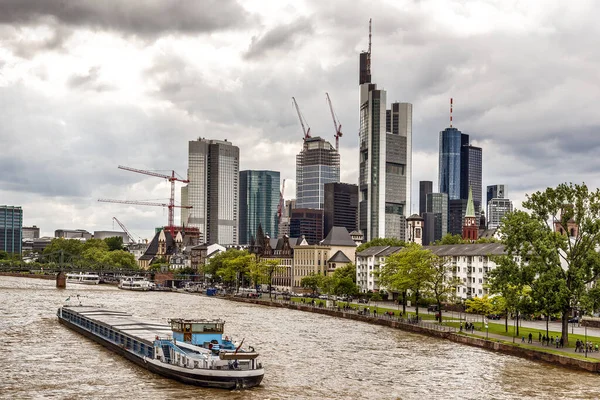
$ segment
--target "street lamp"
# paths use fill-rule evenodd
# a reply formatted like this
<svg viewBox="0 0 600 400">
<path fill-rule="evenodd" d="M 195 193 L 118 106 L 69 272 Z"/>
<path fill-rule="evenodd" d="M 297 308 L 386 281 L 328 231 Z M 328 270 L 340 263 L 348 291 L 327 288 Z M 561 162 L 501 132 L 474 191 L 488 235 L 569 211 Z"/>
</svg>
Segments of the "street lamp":
<svg viewBox="0 0 600 400">
<path fill-rule="evenodd" d="M 587 324 L 585 327 L 585 357 L 587 358 L 588 347 L 587 338 Z"/>
<path fill-rule="evenodd" d="M 489 337 L 489 333 L 487 321 L 485 326 L 486 330 L 486 341 Z M 514 337 L 513 340 L 514 342 Z"/>
</svg>

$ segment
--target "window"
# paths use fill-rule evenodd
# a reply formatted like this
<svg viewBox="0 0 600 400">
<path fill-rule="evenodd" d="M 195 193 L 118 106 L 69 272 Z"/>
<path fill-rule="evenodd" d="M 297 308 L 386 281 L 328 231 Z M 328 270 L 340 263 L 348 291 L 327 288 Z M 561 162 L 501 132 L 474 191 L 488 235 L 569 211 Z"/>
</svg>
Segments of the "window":
<svg viewBox="0 0 600 400">
<path fill-rule="evenodd" d="M 482 278 L 479 278 L 479 282 L 481 285 L 482 281 Z"/>
<path fill-rule="evenodd" d="M 479 268 L 479 272 L 482 273 L 483 272 L 482 268 Z"/>
</svg>

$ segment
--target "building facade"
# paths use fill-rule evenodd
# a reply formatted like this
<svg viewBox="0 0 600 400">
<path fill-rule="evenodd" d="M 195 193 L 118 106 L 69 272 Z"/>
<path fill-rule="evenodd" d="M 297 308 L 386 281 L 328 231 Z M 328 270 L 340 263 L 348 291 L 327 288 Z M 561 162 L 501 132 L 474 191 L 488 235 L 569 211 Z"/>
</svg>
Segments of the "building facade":
<svg viewBox="0 0 600 400">
<path fill-rule="evenodd" d="M 461 184 L 461 199 L 468 199 L 470 192 L 472 192 L 473 203 L 476 217 L 479 218 L 482 207 L 482 148 L 470 145 L 463 145 L 461 151 L 461 176 L 460 180 Z"/>
<path fill-rule="evenodd" d="M 87 240 L 92 239 L 93 235 L 89 232 L 85 230 L 81 229 L 74 230 L 64 229 L 55 230 L 55 238 L 76 239 Z"/>
<path fill-rule="evenodd" d="M 364 76 L 361 70 L 360 82 L 369 77 L 368 82 L 360 83 L 359 155 L 359 228 L 365 236 L 366 241 L 381 237 L 392 237 L 405 240 L 406 230 L 406 218 L 410 215 L 412 167 L 412 103 L 393 103 L 390 110 L 386 110 L 387 104 L 387 95 L 385 90 L 377 89 L 376 84 L 370 82 L 370 73 Z M 361 56 L 361 66 L 365 57 Z"/>
<path fill-rule="evenodd" d="M 284 237 L 285 235 L 290 236 L 290 224 L 291 212 L 296 206 L 296 199 L 285 200 L 285 206 L 283 212 L 282 218 L 279 222 L 278 233 L 278 238 Z"/>
<path fill-rule="evenodd" d="M 34 225 L 35 226 L 29 227 L 23 227 L 22 230 L 22 236 L 23 240 L 29 239 L 31 240 L 35 239 L 40 238 L 40 228 Z"/>
<path fill-rule="evenodd" d="M 496 229 L 499 227 L 503 217 L 508 213 L 513 212 L 513 205 L 511 200 L 506 198 L 493 198 L 488 202 L 487 209 L 487 229 Z"/>
<path fill-rule="evenodd" d="M 466 213 L 467 207 L 467 199 L 457 199 L 453 200 L 449 200 L 448 205 L 448 233 L 455 235 L 462 235 L 462 229 L 464 222 L 464 217 Z"/>
<path fill-rule="evenodd" d="M 96 239 L 103 239 L 115 237 L 121 237 L 123 241 L 124 245 L 125 244 L 129 243 L 130 240 L 126 232 L 120 231 L 94 231 L 93 238 Z"/>
<path fill-rule="evenodd" d="M 380 291 L 379 281 L 376 275 L 382 265 L 384 265 L 388 256 L 402 250 L 405 247 L 393 246 L 372 246 L 356 254 L 356 269 L 357 277 L 356 281 L 361 293 Z"/>
<path fill-rule="evenodd" d="M 467 240 L 473 242 L 477 240 L 479 235 L 479 222 L 475 214 L 475 210 L 472 192 L 469 189 L 469 192 L 466 211 L 463 220 L 462 239 Z"/>
<path fill-rule="evenodd" d="M 304 236 L 309 245 L 313 245 L 318 244 L 324 237 L 324 214 L 322 209 L 295 208 L 292 212 L 290 219 L 290 237 L 300 237 Z"/>
<path fill-rule="evenodd" d="M 324 184 L 334 182 L 339 182 L 340 178 L 340 157 L 338 151 L 327 141 L 319 137 L 313 137 L 304 139 L 303 150 L 296 156 L 296 203 L 298 208 L 305 208 L 322 209 L 324 206 Z"/>
<path fill-rule="evenodd" d="M 22 235 L 23 215 L 23 211 L 21 207 L 15 206 L 2 205 L 0 208 L 0 250 L 12 254 L 21 255 L 22 249 Z"/>
<path fill-rule="evenodd" d="M 272 237 L 278 237 L 278 207 L 280 195 L 280 175 L 279 171 L 253 170 L 240 171 L 239 218 L 239 222 L 240 244 L 249 244 L 252 236 L 257 230 L 260 223 L 264 231 Z"/>
<path fill-rule="evenodd" d="M 427 210 L 427 195 L 433 192 L 433 181 L 419 181 L 419 216 L 428 211 Z"/>
<path fill-rule="evenodd" d="M 507 197 L 506 185 L 502 184 L 498 184 L 500 185 L 489 185 L 487 186 L 486 195 L 486 206 L 493 198 L 499 199 L 503 199 Z"/>
<path fill-rule="evenodd" d="M 461 199 L 461 151 L 463 145 L 468 145 L 469 140 L 469 136 L 455 128 L 450 127 L 440 132 L 439 137 L 439 193 L 448 193 L 448 200 Z"/>
<path fill-rule="evenodd" d="M 324 232 L 330 232 L 334 226 L 346 228 L 349 233 L 358 229 L 357 219 L 358 209 L 358 186 L 353 184 L 341 183 L 328 183 L 324 185 L 325 190 L 324 205 Z"/>
<path fill-rule="evenodd" d="M 187 226 L 198 228 L 200 232 L 200 242 L 227 244 L 238 244 L 239 240 L 239 148 L 226 140 L 222 141 L 199 138 L 198 140 L 189 142 L 188 167 L 189 184 L 181 189 L 182 205 L 193 207 L 189 209 L 182 209 L 181 220 Z"/>
<path fill-rule="evenodd" d="M 448 217 L 449 213 L 448 194 L 444 193 L 431 193 L 426 196 L 426 212 L 431 215 L 426 218 L 425 225 L 425 235 L 429 238 L 425 244 L 438 240 L 439 240 L 448 233 Z M 432 223 L 431 219 L 433 219 L 433 233 L 428 233 Z"/>
</svg>

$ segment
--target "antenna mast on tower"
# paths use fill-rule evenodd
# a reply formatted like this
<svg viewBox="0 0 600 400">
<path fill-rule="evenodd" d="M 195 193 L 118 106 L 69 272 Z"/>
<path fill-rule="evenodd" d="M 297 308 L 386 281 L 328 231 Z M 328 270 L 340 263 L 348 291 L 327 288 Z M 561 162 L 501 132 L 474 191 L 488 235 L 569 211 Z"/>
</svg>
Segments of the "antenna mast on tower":
<svg viewBox="0 0 600 400">
<path fill-rule="evenodd" d="M 367 66 L 367 72 L 368 76 L 371 76 L 371 42 L 372 32 L 371 28 L 372 24 L 372 20 L 370 17 L 369 22 L 369 42 L 368 47 Z"/>
<path fill-rule="evenodd" d="M 450 128 L 452 128 L 452 118 L 453 104 L 453 100 L 451 97 L 450 102 Z"/>
</svg>

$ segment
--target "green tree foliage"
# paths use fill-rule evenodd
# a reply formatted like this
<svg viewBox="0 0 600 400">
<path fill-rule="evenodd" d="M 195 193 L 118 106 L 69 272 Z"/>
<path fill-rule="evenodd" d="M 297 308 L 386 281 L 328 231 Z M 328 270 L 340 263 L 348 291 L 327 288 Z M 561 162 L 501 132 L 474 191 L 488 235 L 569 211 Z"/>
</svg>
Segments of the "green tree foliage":
<svg viewBox="0 0 600 400">
<path fill-rule="evenodd" d="M 300 285 L 304 288 L 310 289 L 314 295 L 317 291 L 322 285 L 323 280 L 323 276 L 318 274 L 313 274 L 306 276 L 301 279 Z"/>
<path fill-rule="evenodd" d="M 405 249 L 389 256 L 376 274 L 379 278 L 379 285 L 389 290 L 397 291 L 403 293 L 410 291 L 414 294 L 415 298 L 416 315 L 418 318 L 418 304 L 420 296 L 424 290 L 426 291 L 434 273 L 433 266 L 434 255 L 417 244 L 412 243 L 407 245 Z"/>
<path fill-rule="evenodd" d="M 117 250 L 113 251 L 109 251 L 104 253 L 105 257 L 103 261 L 104 263 L 114 267 L 125 269 L 137 269 L 137 264 L 134 255 L 124 250 Z"/>
<path fill-rule="evenodd" d="M 108 267 L 128 269 L 138 269 L 137 264 L 133 255 L 128 252 L 121 249 L 110 251 L 109 246 L 105 240 L 95 239 L 90 239 L 84 242 L 74 239 L 55 238 L 51 242 L 43 251 L 43 256 L 46 256 L 48 261 L 51 256 L 53 261 L 60 261 L 62 256 L 62 262 L 72 262 L 79 266 L 91 269 L 98 269 L 102 267 Z"/>
<path fill-rule="evenodd" d="M 505 216 L 501 225 L 502 242 L 505 246 L 506 251 L 510 257 L 520 257 L 531 265 L 537 277 L 558 291 L 558 301 L 562 316 L 562 337 L 568 344 L 568 320 L 573 308 L 585 294 L 586 285 L 596 280 L 600 272 L 600 258 L 596 250 L 600 244 L 600 190 L 590 191 L 585 184 L 572 184 L 563 184 L 527 196 L 527 200 L 521 205 L 530 212 L 516 211 Z M 571 238 L 566 234 L 572 225 L 577 226 Z M 554 231 L 554 222 L 564 233 Z"/>
<path fill-rule="evenodd" d="M 434 242 L 433 244 L 436 245 L 446 245 L 463 244 L 467 242 L 463 240 L 461 235 L 457 234 L 454 235 L 450 233 L 445 234 L 440 240 Z"/>
<path fill-rule="evenodd" d="M 5 251 L 0 250 L 0 260 L 5 260 L 9 259 L 9 254 Z"/>
<path fill-rule="evenodd" d="M 357 253 L 365 250 L 370 247 L 375 246 L 406 246 L 405 242 L 395 238 L 376 238 L 368 242 L 364 243 L 357 247 L 356 251 Z"/>
<path fill-rule="evenodd" d="M 266 282 L 268 283 L 269 287 L 269 297 L 272 298 L 272 288 L 273 276 L 278 272 L 282 271 L 286 268 L 281 265 L 281 259 L 262 259 L 259 264 L 262 272 L 266 278 Z"/>
<path fill-rule="evenodd" d="M 471 299 L 467 299 L 465 302 L 466 308 L 466 312 L 473 313 L 480 315 L 482 315 L 482 323 L 483 321 L 483 317 L 492 313 L 494 309 L 494 305 L 491 299 L 486 295 L 482 297 L 476 297 Z"/>
<path fill-rule="evenodd" d="M 426 284 L 426 290 L 435 300 L 438 306 L 439 318 L 439 322 L 442 323 L 442 303 L 456 296 L 456 288 L 460 283 L 460 279 L 453 276 L 453 268 L 451 264 L 442 257 L 434 255 L 431 258 L 431 272 L 430 279 Z"/>
<path fill-rule="evenodd" d="M 122 250 L 123 250 L 123 238 L 119 236 L 115 237 L 113 237 L 105 238 L 104 240 L 108 247 L 109 251 Z"/>
<path fill-rule="evenodd" d="M 214 277 L 218 276 L 217 275 L 217 271 L 223 268 L 226 261 L 232 259 L 236 258 L 240 256 L 248 254 L 249 252 L 235 249 L 228 249 L 226 252 L 222 252 L 211 258 L 207 264 L 200 267 L 203 273 L 209 274 Z"/>
<path fill-rule="evenodd" d="M 249 273 L 250 269 L 255 263 L 255 256 L 245 251 L 243 251 L 234 257 L 229 257 L 222 261 L 221 266 L 216 272 L 216 275 L 221 278 L 224 282 L 235 283 L 236 291 L 239 286 L 244 280 L 245 276 Z"/>
</svg>

